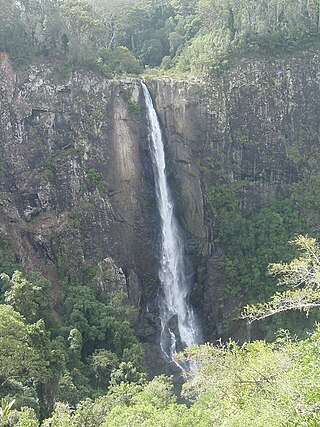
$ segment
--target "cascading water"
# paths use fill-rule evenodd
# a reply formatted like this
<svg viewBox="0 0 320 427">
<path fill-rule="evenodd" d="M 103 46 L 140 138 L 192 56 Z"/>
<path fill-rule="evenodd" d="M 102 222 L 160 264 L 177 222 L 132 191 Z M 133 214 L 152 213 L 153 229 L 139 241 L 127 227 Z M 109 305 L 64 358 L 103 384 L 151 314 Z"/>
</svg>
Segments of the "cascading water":
<svg viewBox="0 0 320 427">
<path fill-rule="evenodd" d="M 152 160 L 158 209 L 161 221 L 161 251 L 159 275 L 161 286 L 161 291 L 159 297 L 159 307 L 162 330 L 160 340 L 161 349 L 167 358 L 175 362 L 183 370 L 184 365 L 174 360 L 173 353 L 194 344 L 199 340 L 199 330 L 193 310 L 188 301 L 188 297 L 190 290 L 190 280 L 186 272 L 183 243 L 181 238 L 177 221 L 174 214 L 174 207 L 166 177 L 166 168 L 163 141 L 160 124 L 147 86 L 142 82 L 143 89 L 147 110 L 147 115 L 149 126 L 149 141 Z"/>
</svg>

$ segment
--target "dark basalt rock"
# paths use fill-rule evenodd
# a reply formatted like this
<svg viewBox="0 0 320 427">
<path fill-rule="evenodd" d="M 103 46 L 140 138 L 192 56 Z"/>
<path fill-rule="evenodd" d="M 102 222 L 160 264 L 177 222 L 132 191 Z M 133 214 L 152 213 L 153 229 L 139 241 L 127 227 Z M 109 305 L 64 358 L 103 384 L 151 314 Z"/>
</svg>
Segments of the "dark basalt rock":
<svg viewBox="0 0 320 427">
<path fill-rule="evenodd" d="M 85 266 L 97 267 L 99 287 L 106 293 L 119 288 L 128 290 L 128 299 L 137 307 L 136 331 L 148 349 L 156 348 L 159 337 L 159 323 L 156 297 L 159 284 L 158 276 L 159 224 L 148 144 L 148 132 L 143 98 L 139 81 L 132 79 L 108 80 L 89 72 L 76 72 L 66 81 L 56 83 L 49 66 L 35 67 L 17 72 L 12 67 L 8 55 L 1 55 L 0 74 L 0 174 L 0 233 L 8 239 L 13 252 L 26 271 L 39 270 L 54 283 L 56 307 L 63 296 L 59 289 L 62 270 L 80 278 Z M 319 87 L 316 81 L 320 60 L 318 51 L 309 51 L 296 57 L 265 61 L 252 59 L 242 61 L 226 75 L 208 82 L 161 79 L 148 82 L 163 128 L 168 166 L 168 179 L 175 198 L 177 215 L 184 233 L 194 284 L 190 297 L 202 323 L 205 340 L 231 336 L 237 339 L 244 336 L 237 320 L 231 321 L 237 301 L 230 299 L 220 305 L 225 286 L 224 255 L 216 240 L 215 222 L 206 203 L 206 189 L 227 179 L 248 181 L 240 200 L 243 213 L 247 215 L 266 205 L 276 195 L 286 195 L 289 185 L 304 177 L 308 170 L 318 171 L 319 121 Z"/>
</svg>

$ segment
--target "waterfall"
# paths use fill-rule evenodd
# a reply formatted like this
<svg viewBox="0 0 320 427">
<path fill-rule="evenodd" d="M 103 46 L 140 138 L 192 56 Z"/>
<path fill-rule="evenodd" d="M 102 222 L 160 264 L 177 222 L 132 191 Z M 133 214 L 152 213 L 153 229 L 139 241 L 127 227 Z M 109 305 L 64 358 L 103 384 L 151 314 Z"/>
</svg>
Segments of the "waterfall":
<svg viewBox="0 0 320 427">
<path fill-rule="evenodd" d="M 163 140 L 159 121 L 147 86 L 142 82 L 143 91 L 146 103 L 149 128 L 149 143 L 153 167 L 157 203 L 161 224 L 161 246 L 159 276 L 161 287 L 159 295 L 159 307 L 161 326 L 160 346 L 162 351 L 167 358 L 177 364 L 180 368 L 184 369 L 182 364 L 174 360 L 173 355 L 175 351 L 180 351 L 184 348 L 195 344 L 199 338 L 199 330 L 193 310 L 188 300 L 191 285 L 184 257 L 184 248 L 178 224 L 174 214 L 174 206 L 166 176 L 166 167 Z"/>
</svg>

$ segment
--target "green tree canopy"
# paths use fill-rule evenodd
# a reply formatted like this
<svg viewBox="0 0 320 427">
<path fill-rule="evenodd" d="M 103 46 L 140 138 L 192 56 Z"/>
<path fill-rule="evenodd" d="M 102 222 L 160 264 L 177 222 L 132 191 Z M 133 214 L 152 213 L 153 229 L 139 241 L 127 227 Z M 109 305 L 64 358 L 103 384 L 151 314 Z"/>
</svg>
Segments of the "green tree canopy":
<svg viewBox="0 0 320 427">
<path fill-rule="evenodd" d="M 34 346 L 32 338 L 34 327 L 33 325 L 28 325 L 24 317 L 9 305 L 1 304 L 0 307 L 0 393 L 2 388 L 10 380 L 24 381 L 32 378 L 36 380 L 40 379 L 43 373 L 43 359 L 39 350 Z"/>
<path fill-rule="evenodd" d="M 26 318 L 29 323 L 33 323 L 41 318 L 51 324 L 52 321 L 52 316 L 51 309 L 49 304 L 50 298 L 51 283 L 38 272 L 29 273 L 28 279 L 24 277 L 23 273 L 19 271 L 15 271 L 11 278 L 5 274 L 0 275 L 0 278 L 6 282 L 6 286 L 8 289 L 5 293 L 5 302 L 11 305 L 22 315 Z"/>
<path fill-rule="evenodd" d="M 278 282 L 278 286 L 286 289 L 273 295 L 267 303 L 261 303 L 254 305 L 249 305 L 245 307 L 242 317 L 248 321 L 248 323 L 268 317 L 284 311 L 293 310 L 297 310 L 304 311 L 308 314 L 310 310 L 320 306 L 320 249 L 319 245 L 315 239 L 300 235 L 295 239 L 291 243 L 297 246 L 301 255 L 293 260 L 289 263 L 274 263 L 269 266 L 269 274 L 275 276 L 280 276 Z"/>
</svg>

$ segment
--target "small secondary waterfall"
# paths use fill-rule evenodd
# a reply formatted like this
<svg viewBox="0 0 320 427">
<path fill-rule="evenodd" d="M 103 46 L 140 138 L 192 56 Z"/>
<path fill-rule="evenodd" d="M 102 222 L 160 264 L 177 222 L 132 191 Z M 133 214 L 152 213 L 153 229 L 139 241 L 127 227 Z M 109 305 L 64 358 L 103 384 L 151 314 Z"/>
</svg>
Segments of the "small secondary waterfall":
<svg viewBox="0 0 320 427">
<path fill-rule="evenodd" d="M 175 362 L 180 368 L 184 369 L 182 364 L 174 360 L 173 356 L 174 352 L 196 343 L 199 338 L 199 331 L 193 310 L 188 301 L 188 297 L 190 289 L 190 279 L 186 273 L 183 243 L 181 238 L 177 221 L 174 214 L 174 207 L 172 197 L 167 183 L 165 157 L 162 134 L 159 121 L 148 89 L 143 82 L 142 84 L 147 110 L 147 115 L 149 126 L 149 142 L 152 159 L 158 208 L 161 220 L 161 253 L 159 275 L 161 286 L 159 305 L 162 330 L 160 340 L 161 349 L 167 358 Z"/>
</svg>

